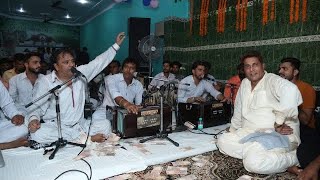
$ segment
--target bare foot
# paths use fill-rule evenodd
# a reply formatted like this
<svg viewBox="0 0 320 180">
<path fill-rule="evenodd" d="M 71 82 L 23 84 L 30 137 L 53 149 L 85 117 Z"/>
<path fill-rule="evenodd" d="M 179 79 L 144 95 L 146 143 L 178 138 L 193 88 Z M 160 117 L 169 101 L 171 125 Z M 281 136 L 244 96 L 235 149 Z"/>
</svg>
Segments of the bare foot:
<svg viewBox="0 0 320 180">
<path fill-rule="evenodd" d="M 91 136 L 91 141 L 94 142 L 100 142 L 100 143 L 105 141 L 106 139 L 106 137 L 102 134 L 98 134 Z"/>
<path fill-rule="evenodd" d="M 296 166 L 291 166 L 293 167 L 290 167 L 286 170 L 289 172 L 293 174 L 297 175 L 303 170 L 301 169 Z"/>
</svg>

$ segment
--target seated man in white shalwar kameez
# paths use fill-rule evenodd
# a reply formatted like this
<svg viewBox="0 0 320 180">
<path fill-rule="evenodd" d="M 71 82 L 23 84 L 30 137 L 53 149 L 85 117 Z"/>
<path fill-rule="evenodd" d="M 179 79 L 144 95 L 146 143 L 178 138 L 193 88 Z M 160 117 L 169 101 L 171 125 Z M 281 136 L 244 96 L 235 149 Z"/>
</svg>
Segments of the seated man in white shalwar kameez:
<svg viewBox="0 0 320 180">
<path fill-rule="evenodd" d="M 123 72 L 116 74 L 107 76 L 105 81 L 106 83 L 106 88 L 104 96 L 103 104 L 94 112 L 92 116 L 93 120 L 103 120 L 110 124 L 113 118 L 113 115 L 111 111 L 105 109 L 107 108 L 122 107 L 126 109 L 129 113 L 133 113 L 137 114 L 139 110 L 140 106 L 139 106 L 142 102 L 143 86 L 139 81 L 134 78 L 134 74 L 136 71 L 138 64 L 136 60 L 131 58 L 128 58 L 124 60 L 122 67 Z M 111 133 L 111 127 L 107 132 Z"/>
<path fill-rule="evenodd" d="M 62 131 L 62 137 L 67 140 L 77 142 L 88 132 L 90 121 L 84 119 L 84 113 L 86 79 L 89 82 L 99 73 L 113 60 L 120 45 L 123 41 L 124 37 L 124 33 L 119 33 L 116 39 L 116 43 L 111 46 L 108 50 L 98 56 L 88 64 L 79 66 L 76 69 L 82 73 L 86 78 L 81 77 L 80 76 L 69 83 L 63 86 L 58 90 L 60 103 L 60 111 Z M 55 104 L 55 98 L 53 95 L 49 95 L 34 104 L 38 109 L 30 113 L 26 118 L 28 122 L 28 127 L 31 133 L 31 139 L 39 143 L 43 143 L 44 144 L 56 141 L 58 138 L 57 117 Z M 36 93 L 33 98 L 35 99 L 44 94 L 53 88 L 72 78 L 74 74 L 71 70 L 75 65 L 75 60 L 71 50 L 63 49 L 55 53 L 53 58 L 55 70 L 52 73 L 41 78 L 34 88 Z M 98 142 L 104 142 L 106 137 L 105 136 L 109 128 L 107 121 L 93 121 L 91 127 L 89 136 L 91 137 L 91 141 Z M 40 123 L 40 117 L 42 116 L 44 123 Z"/>
<path fill-rule="evenodd" d="M 0 117 L 0 149 L 7 149 L 14 148 L 22 146 L 28 146 L 28 141 L 26 137 L 28 133 L 28 129 L 24 123 L 24 117 L 21 115 L 22 113 L 18 111 L 13 101 L 4 85 L 0 82 L 0 106 L 1 110 L 0 111 L 3 111 L 5 117 Z"/>
<path fill-rule="evenodd" d="M 218 140 L 217 145 L 220 152 L 236 158 L 243 159 L 243 165 L 247 171 L 262 174 L 269 174 L 278 173 L 286 171 L 288 167 L 298 164 L 298 160 L 296 156 L 296 148 L 300 142 L 299 133 L 298 105 L 302 103 L 301 95 L 297 87 L 292 83 L 274 74 L 265 72 L 262 56 L 257 52 L 253 51 L 243 56 L 240 61 L 244 64 L 244 70 L 246 77 L 242 82 L 235 101 L 235 107 L 234 114 L 231 120 L 230 132 L 223 134 Z M 249 136 L 259 133 L 271 133 L 279 132 L 284 126 L 290 126 L 294 130 L 286 135 L 278 135 L 286 138 L 288 142 L 288 147 L 276 147 L 277 142 L 267 142 L 271 139 L 264 139 L 264 141 L 251 141 L 243 143 L 242 141 Z M 269 144 L 269 149 L 265 147 Z"/>
</svg>

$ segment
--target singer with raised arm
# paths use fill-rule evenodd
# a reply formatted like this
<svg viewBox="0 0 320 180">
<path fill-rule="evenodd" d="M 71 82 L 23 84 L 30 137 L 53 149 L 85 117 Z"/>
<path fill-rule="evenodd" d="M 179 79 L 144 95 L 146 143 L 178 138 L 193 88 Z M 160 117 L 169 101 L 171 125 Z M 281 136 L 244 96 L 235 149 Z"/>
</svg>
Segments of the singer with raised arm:
<svg viewBox="0 0 320 180">
<path fill-rule="evenodd" d="M 56 52 L 53 57 L 53 61 L 55 70 L 51 73 L 41 78 L 37 84 L 35 84 L 35 96 L 32 98 L 36 99 L 58 85 L 71 79 L 75 75 L 82 74 L 70 82 L 66 84 L 56 91 L 60 99 L 60 105 L 61 129 L 63 138 L 69 141 L 80 142 L 80 138 L 87 133 L 90 122 L 84 119 L 84 108 L 85 102 L 87 81 L 91 80 L 99 73 L 113 60 L 125 37 L 123 31 L 117 35 L 115 44 L 114 44 L 104 52 L 87 64 L 75 68 L 75 57 L 70 49 L 61 49 Z M 57 116 L 55 102 L 53 95 L 49 95 L 34 103 L 32 106 L 36 106 L 36 110 L 28 114 L 26 118 L 31 137 L 32 140 L 37 143 L 37 147 L 50 143 L 58 139 Z M 90 132 L 91 141 L 100 142 L 105 141 L 105 133 L 108 127 L 107 123 L 103 121 L 93 121 Z M 40 123 L 40 117 L 42 116 L 44 123 Z"/>
<path fill-rule="evenodd" d="M 210 83 L 204 80 L 203 80 L 205 72 L 205 63 L 202 61 L 195 61 L 192 65 L 192 75 L 187 76 L 187 77 L 180 81 L 178 88 L 178 102 L 181 103 L 201 103 L 205 102 L 205 98 L 201 97 L 201 96 L 204 92 L 208 92 L 209 93 L 217 100 L 221 101 L 225 101 L 223 94 L 215 89 Z"/>
<path fill-rule="evenodd" d="M 262 174 L 272 174 L 286 171 L 288 167 L 298 164 L 298 160 L 295 152 L 297 147 L 300 142 L 299 133 L 298 105 L 302 103 L 301 95 L 297 87 L 292 83 L 274 74 L 266 72 L 262 57 L 258 51 L 247 52 L 240 60 L 244 65 L 244 71 L 246 78 L 242 80 L 236 99 L 234 113 L 231 122 L 230 131 L 221 135 L 218 139 L 217 145 L 222 153 L 226 154 L 235 158 L 242 159 L 244 167 L 247 171 Z M 292 134 L 286 135 L 278 134 L 284 126 L 290 126 L 293 130 Z"/>
<path fill-rule="evenodd" d="M 143 87 L 140 81 L 139 81 L 134 78 L 134 74 L 138 67 L 138 63 L 135 59 L 131 58 L 126 58 L 123 63 L 122 68 L 122 73 L 115 74 L 113 75 L 107 76 L 106 81 L 106 88 L 103 103 L 93 114 L 93 120 L 105 120 L 108 124 L 108 132 L 111 133 L 111 127 L 110 125 L 113 117 L 112 115 L 112 111 L 107 110 L 107 108 L 111 110 L 115 107 L 119 106 L 125 108 L 129 113 L 133 113 L 137 114 L 139 110 L 139 106 L 142 102 Z"/>
<path fill-rule="evenodd" d="M 148 87 L 148 89 L 154 91 L 152 90 L 157 90 L 159 88 L 163 85 L 171 81 L 175 80 L 175 75 L 171 73 L 170 74 L 170 69 L 171 65 L 170 61 L 165 60 L 164 62 L 163 60 L 163 72 L 160 73 L 155 76 L 154 77 L 150 83 Z"/>
</svg>

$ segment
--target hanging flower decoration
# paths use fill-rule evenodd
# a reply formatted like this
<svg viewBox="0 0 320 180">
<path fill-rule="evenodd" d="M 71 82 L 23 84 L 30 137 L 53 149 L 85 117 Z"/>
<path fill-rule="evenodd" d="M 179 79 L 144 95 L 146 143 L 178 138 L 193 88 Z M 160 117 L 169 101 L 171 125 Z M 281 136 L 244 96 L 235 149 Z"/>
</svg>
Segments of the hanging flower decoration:
<svg viewBox="0 0 320 180">
<path fill-rule="evenodd" d="M 158 8 L 159 2 L 158 0 L 151 0 L 150 3 L 150 7 L 156 9 L 154 8 Z"/>
<path fill-rule="evenodd" d="M 149 6 L 151 1 L 152 0 L 143 0 L 143 5 L 145 6 Z"/>
</svg>

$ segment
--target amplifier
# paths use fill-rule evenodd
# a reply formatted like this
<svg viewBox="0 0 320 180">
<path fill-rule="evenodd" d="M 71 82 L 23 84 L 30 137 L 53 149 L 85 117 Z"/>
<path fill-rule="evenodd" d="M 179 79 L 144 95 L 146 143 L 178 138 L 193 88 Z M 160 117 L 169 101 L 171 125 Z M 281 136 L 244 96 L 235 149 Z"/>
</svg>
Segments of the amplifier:
<svg viewBox="0 0 320 180">
<path fill-rule="evenodd" d="M 202 117 L 204 127 L 210 127 L 228 123 L 230 120 L 231 115 L 230 114 L 231 110 L 231 106 L 227 104 L 218 102 L 207 102 L 205 103 L 197 104 L 185 103 L 179 103 L 178 106 L 178 120 L 177 125 L 181 127 L 184 123 L 184 122 L 188 121 L 196 125 L 197 125 L 199 117 Z"/>
<path fill-rule="evenodd" d="M 160 106 L 151 106 L 140 109 L 138 114 L 129 113 L 124 109 L 116 109 L 114 115 L 112 124 L 113 132 L 119 133 L 122 138 L 126 138 L 146 136 L 154 135 L 159 132 L 160 128 Z M 163 108 L 163 130 L 171 131 L 171 127 L 172 117 L 171 109 L 168 105 Z"/>
</svg>

